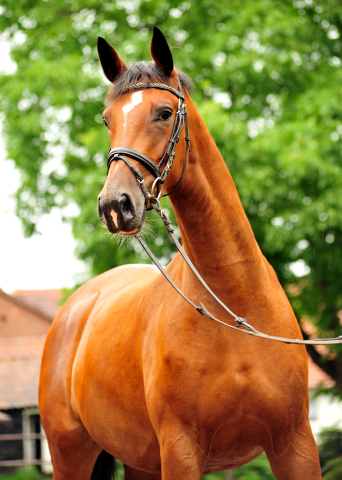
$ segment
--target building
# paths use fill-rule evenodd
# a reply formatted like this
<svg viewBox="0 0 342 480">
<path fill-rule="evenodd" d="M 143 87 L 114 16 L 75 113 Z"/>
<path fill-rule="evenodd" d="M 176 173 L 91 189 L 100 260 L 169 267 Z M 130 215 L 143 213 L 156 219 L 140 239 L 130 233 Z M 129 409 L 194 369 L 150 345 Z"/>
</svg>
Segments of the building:
<svg viewBox="0 0 342 480">
<path fill-rule="evenodd" d="M 51 470 L 50 459 L 46 440 L 41 427 L 38 408 L 38 386 L 41 357 L 46 336 L 52 321 L 60 307 L 58 303 L 62 295 L 59 290 L 37 291 L 16 291 L 11 296 L 0 290 L 0 458 L 0 468 L 33 464 L 42 465 L 42 469 L 47 473 Z"/>
</svg>

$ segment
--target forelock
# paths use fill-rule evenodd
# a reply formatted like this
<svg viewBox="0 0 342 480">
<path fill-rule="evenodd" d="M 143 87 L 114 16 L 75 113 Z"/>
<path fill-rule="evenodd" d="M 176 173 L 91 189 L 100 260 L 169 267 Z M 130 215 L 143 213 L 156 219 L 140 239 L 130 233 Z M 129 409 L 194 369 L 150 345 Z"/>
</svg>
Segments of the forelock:
<svg viewBox="0 0 342 480">
<path fill-rule="evenodd" d="M 143 81 L 147 83 L 157 82 L 166 84 L 170 86 L 169 77 L 163 73 L 160 69 L 158 69 L 154 62 L 141 61 L 135 64 L 119 75 L 117 79 L 110 88 L 106 97 L 107 103 L 110 103 L 127 91 L 127 86 Z M 178 72 L 178 76 L 181 83 L 191 95 L 193 89 L 193 85 L 189 77 L 182 72 Z"/>
</svg>

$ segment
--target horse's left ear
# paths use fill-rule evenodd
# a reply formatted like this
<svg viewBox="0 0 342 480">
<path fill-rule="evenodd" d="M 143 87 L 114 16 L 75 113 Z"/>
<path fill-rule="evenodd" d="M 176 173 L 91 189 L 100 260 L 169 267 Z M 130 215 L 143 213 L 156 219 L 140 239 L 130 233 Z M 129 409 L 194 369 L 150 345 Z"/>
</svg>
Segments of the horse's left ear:
<svg viewBox="0 0 342 480">
<path fill-rule="evenodd" d="M 99 57 L 104 73 L 109 81 L 113 83 L 118 75 L 127 70 L 126 66 L 119 56 L 115 49 L 102 37 L 98 37 L 97 48 Z"/>
<path fill-rule="evenodd" d="M 153 34 L 151 42 L 150 51 L 152 57 L 157 67 L 165 73 L 169 78 L 172 74 L 174 65 L 173 60 L 172 54 L 165 37 L 158 27 L 155 26 L 153 30 Z"/>
</svg>

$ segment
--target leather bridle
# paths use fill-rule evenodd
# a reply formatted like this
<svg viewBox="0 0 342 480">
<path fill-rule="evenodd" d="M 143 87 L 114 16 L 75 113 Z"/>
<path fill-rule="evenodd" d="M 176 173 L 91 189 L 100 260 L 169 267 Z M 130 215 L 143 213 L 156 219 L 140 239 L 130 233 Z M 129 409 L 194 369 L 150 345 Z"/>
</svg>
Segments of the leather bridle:
<svg viewBox="0 0 342 480">
<path fill-rule="evenodd" d="M 184 95 L 181 89 L 180 81 L 178 79 L 178 90 L 165 84 L 154 82 L 141 82 L 127 86 L 124 93 L 130 91 L 139 89 L 154 88 L 166 90 L 177 96 L 179 100 L 173 128 L 169 142 L 164 154 L 157 165 L 153 161 L 143 154 L 138 151 L 128 147 L 117 147 L 109 150 L 107 161 L 107 175 L 112 162 L 121 160 L 124 161 L 136 178 L 144 194 L 146 206 L 153 199 L 159 199 L 161 195 L 162 186 L 165 182 L 168 174 L 172 167 L 175 154 L 175 148 L 184 125 L 186 132 L 185 138 L 186 144 L 186 151 L 182 174 L 177 183 L 172 190 L 163 196 L 170 195 L 179 185 L 184 175 L 187 162 L 188 151 L 191 151 L 188 127 L 186 105 L 184 101 Z M 150 193 L 146 188 L 144 184 L 144 178 L 139 169 L 132 165 L 128 158 L 137 161 L 150 171 L 155 178 Z M 154 194 L 155 186 L 158 193 Z M 164 164 L 166 166 L 161 170 Z"/>
</svg>

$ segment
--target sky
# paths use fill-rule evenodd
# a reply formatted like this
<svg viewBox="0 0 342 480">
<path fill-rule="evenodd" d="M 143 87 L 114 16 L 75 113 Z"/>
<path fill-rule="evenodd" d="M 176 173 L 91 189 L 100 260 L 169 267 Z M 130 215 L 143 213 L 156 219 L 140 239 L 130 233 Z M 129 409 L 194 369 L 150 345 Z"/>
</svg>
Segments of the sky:
<svg viewBox="0 0 342 480">
<path fill-rule="evenodd" d="M 20 174 L 15 169 L 13 163 L 5 159 L 5 151 L 0 143 L 0 223 L 1 227 L 0 244 L 0 288 L 7 293 L 11 293 L 16 290 L 52 289 L 56 288 L 71 287 L 76 283 L 75 276 L 85 270 L 84 264 L 77 259 L 74 254 L 76 243 L 73 238 L 70 226 L 62 222 L 60 212 L 55 208 L 50 215 L 43 216 L 38 223 L 38 228 L 41 233 L 30 238 L 24 238 L 21 223 L 15 214 L 15 202 L 12 197 L 19 185 Z"/>
<path fill-rule="evenodd" d="M 86 269 L 83 263 L 77 259 L 74 253 L 76 243 L 72 235 L 71 226 L 62 222 L 59 210 L 55 208 L 50 215 L 43 216 L 38 223 L 38 228 L 41 233 L 30 238 L 24 238 L 21 223 L 15 214 L 15 203 L 13 196 L 20 183 L 20 173 L 15 169 L 13 161 L 6 160 L 6 153 L 2 137 L 0 139 L 0 285 L 0 289 L 9 294 L 18 289 L 22 290 L 51 289 L 67 287 L 72 287 L 76 282 L 76 275 L 83 273 Z M 8 45 L 0 39 L 0 60 L 1 70 L 10 73 L 16 66 L 10 61 Z"/>
</svg>

